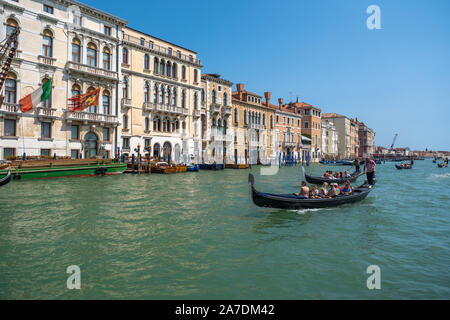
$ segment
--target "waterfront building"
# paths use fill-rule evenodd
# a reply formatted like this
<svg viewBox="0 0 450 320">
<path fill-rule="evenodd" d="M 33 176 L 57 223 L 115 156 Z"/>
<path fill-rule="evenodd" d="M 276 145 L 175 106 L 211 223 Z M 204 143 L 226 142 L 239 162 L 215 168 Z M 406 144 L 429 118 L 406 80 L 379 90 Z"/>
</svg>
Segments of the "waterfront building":
<svg viewBox="0 0 450 320">
<path fill-rule="evenodd" d="M 22 0 L 18 1 L 0 1 L 0 38 L 4 39 L 15 27 L 20 29 L 17 52 L 14 58 L 2 94 L 6 97 L 0 109 L 0 160 L 15 157 L 21 157 L 24 153 L 28 156 L 91 157 L 100 155 L 109 157 L 113 156 L 117 141 L 117 129 L 119 122 L 117 107 L 117 94 L 120 71 L 115 61 L 122 30 L 127 22 L 104 12 L 71 0 L 42 1 L 38 0 Z M 28 112 L 22 113 L 18 104 L 19 100 L 34 91 L 52 78 L 52 90 L 50 98 Z M 99 105 L 83 112 L 68 113 L 68 97 L 92 91 L 100 87 Z"/>
<path fill-rule="evenodd" d="M 277 152 L 275 155 L 278 158 L 285 159 L 286 163 L 293 160 L 300 161 L 302 160 L 307 161 L 310 150 L 310 139 L 307 137 L 302 135 L 302 122 L 301 109 L 293 104 L 283 104 L 284 99 L 280 98 L 278 100 L 278 106 L 269 103 L 268 98 L 265 104 L 274 110 L 274 116 L 272 130 L 272 134 L 275 140 L 274 144 Z M 270 92 L 265 95 L 270 99 Z"/>
<path fill-rule="evenodd" d="M 362 122 L 358 122 L 359 132 L 358 130 L 359 142 L 359 157 L 367 157 L 367 156 L 371 157 L 374 153 L 374 139 L 375 135 L 374 130 L 368 127 Z"/>
<path fill-rule="evenodd" d="M 234 127 L 232 123 L 232 116 L 233 112 L 232 103 L 232 89 L 233 83 L 227 80 L 223 79 L 217 74 L 203 74 L 201 78 L 202 89 L 200 98 L 201 102 L 201 110 L 195 111 L 194 118 L 200 117 L 201 121 L 201 143 L 202 153 L 201 162 L 206 163 L 234 163 Z"/>
<path fill-rule="evenodd" d="M 335 127 L 338 134 L 338 157 L 342 159 L 347 159 L 351 158 L 352 152 L 352 145 L 354 154 L 354 138 L 355 140 L 354 132 L 351 137 L 351 120 L 345 116 L 339 114 L 333 113 L 327 113 L 322 115 L 323 119 L 328 120 L 333 123 Z M 350 142 L 353 141 L 353 144 Z"/>
<path fill-rule="evenodd" d="M 239 164 L 268 164 L 273 157 L 276 151 L 272 146 L 274 142 L 271 132 L 271 128 L 274 117 L 274 110 L 270 107 L 264 104 L 260 95 L 251 92 L 244 89 L 244 84 L 237 84 L 236 89 L 233 93 L 232 100 L 233 113 L 232 117 L 232 121 L 234 128 L 234 147 L 233 162 L 237 158 Z"/>
<path fill-rule="evenodd" d="M 338 133 L 335 126 L 333 120 L 323 118 L 322 121 L 322 152 L 323 156 L 327 159 L 337 159 L 338 155 Z"/>
<path fill-rule="evenodd" d="M 134 29 L 127 27 L 123 29 L 123 45 L 120 49 L 121 78 L 120 89 L 121 140 L 119 144 L 124 154 L 134 153 L 138 146 L 157 159 L 179 163 L 192 161 L 201 154 L 201 136 L 200 103 L 202 91 L 201 78 L 202 63 L 197 57 L 197 53 L 193 51 Z"/>
<path fill-rule="evenodd" d="M 358 157 L 359 155 L 359 125 L 357 120 L 351 119 L 350 120 L 350 137 L 349 135 L 350 141 L 350 159 L 354 159 Z"/>
</svg>

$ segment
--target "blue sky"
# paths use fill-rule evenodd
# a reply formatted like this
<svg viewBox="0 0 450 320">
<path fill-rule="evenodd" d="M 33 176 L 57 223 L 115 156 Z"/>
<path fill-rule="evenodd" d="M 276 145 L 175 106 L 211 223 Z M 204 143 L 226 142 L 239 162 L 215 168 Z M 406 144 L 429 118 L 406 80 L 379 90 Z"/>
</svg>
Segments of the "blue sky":
<svg viewBox="0 0 450 320">
<path fill-rule="evenodd" d="M 357 118 L 376 130 L 376 145 L 390 146 L 395 133 L 399 134 L 396 146 L 408 146 L 414 149 L 450 150 L 450 141 L 447 128 L 450 120 L 450 0 L 369 0 L 288 0 L 272 1 L 268 0 L 212 1 L 201 0 L 181 1 L 129 1 L 130 5 L 124 5 L 123 1 L 83 0 L 82 2 L 127 20 L 132 27 L 196 51 L 205 66 L 202 72 L 217 73 L 235 83 L 244 83 L 247 89 L 263 95 L 264 91 L 271 91 L 273 104 L 281 96 L 285 101 L 299 99 L 322 108 L 323 112 L 334 112 Z M 366 9 L 373 3 L 381 8 L 382 30 L 368 30 Z"/>
</svg>

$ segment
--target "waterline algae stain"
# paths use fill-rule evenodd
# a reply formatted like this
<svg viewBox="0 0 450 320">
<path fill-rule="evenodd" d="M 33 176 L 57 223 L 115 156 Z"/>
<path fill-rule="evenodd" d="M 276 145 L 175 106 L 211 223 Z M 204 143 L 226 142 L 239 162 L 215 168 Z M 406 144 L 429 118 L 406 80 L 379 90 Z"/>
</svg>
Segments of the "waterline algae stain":
<svg viewBox="0 0 450 320">
<path fill-rule="evenodd" d="M 377 188 L 362 202 L 334 208 L 311 210 L 284 210 L 257 208 L 250 200 L 247 181 L 249 172 L 254 173 L 260 189 L 280 193 L 298 192 L 302 171 L 300 167 L 282 168 L 276 176 L 261 176 L 258 166 L 248 170 L 201 171 L 195 174 L 93 177 L 72 179 L 67 178 L 13 182 L 0 188 L 0 299 L 300 299 L 389 299 L 394 298 L 425 299 L 450 298 L 448 267 L 450 263 L 449 241 L 450 221 L 448 213 L 449 195 L 445 192 L 450 186 L 450 180 L 430 161 L 416 162 L 413 170 L 399 171 L 390 163 L 377 166 Z M 68 266 L 78 266 L 81 271 L 80 290 L 68 290 Z M 380 290 L 368 290 L 369 266 L 377 266 L 381 269 Z M 326 166 L 313 165 L 305 169 L 308 174 L 319 175 Z M 364 182 L 361 177 L 354 185 Z"/>
</svg>

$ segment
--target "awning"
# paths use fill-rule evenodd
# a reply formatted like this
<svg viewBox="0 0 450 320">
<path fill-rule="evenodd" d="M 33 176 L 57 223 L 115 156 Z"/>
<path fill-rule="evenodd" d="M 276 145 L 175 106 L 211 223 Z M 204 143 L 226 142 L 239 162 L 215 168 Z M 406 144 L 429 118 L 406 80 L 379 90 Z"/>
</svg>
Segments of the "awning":
<svg viewBox="0 0 450 320">
<path fill-rule="evenodd" d="M 309 138 L 305 136 L 302 136 L 302 140 L 311 142 L 312 140 Z"/>
</svg>

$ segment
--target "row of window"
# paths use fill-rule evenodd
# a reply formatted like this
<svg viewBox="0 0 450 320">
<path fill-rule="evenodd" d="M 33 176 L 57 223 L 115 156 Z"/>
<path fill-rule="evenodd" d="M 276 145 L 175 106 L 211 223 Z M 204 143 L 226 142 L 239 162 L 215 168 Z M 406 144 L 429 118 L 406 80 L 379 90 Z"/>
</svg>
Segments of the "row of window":
<svg viewBox="0 0 450 320">
<path fill-rule="evenodd" d="M 17 121 L 14 119 L 4 119 L 4 136 L 9 137 L 17 137 Z M 41 138 L 51 138 L 52 127 L 52 123 L 50 122 L 41 122 Z"/>
</svg>

